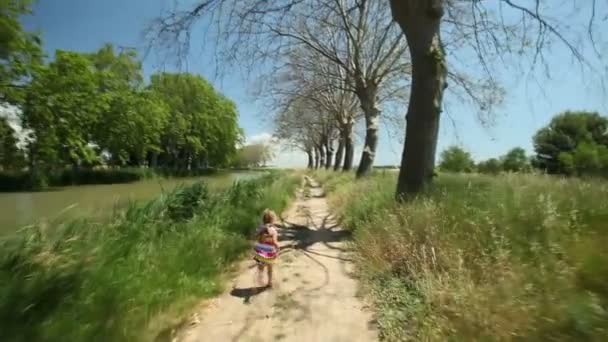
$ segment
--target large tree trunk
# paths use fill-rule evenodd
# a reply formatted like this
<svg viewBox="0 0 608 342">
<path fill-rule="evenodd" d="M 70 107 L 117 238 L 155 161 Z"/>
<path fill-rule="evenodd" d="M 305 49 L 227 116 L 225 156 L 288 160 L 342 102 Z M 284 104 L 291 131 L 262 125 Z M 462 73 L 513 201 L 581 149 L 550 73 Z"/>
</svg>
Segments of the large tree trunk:
<svg viewBox="0 0 608 342">
<path fill-rule="evenodd" d="M 326 138 L 325 146 L 326 154 L 325 163 L 325 167 L 326 169 L 330 169 L 332 165 L 333 159 L 333 153 L 334 151 L 333 146 L 333 142 L 330 138 Z"/>
<path fill-rule="evenodd" d="M 323 145 L 320 145 L 319 148 L 320 157 L 319 160 L 319 167 L 321 167 L 321 168 L 325 166 L 325 156 L 326 158 L 325 150 Z"/>
<path fill-rule="evenodd" d="M 314 160 L 315 158 L 314 164 L 314 168 L 315 170 L 319 168 L 320 158 L 320 152 L 318 147 L 315 147 L 314 150 Z"/>
<path fill-rule="evenodd" d="M 360 162 L 356 174 L 357 178 L 366 176 L 371 173 L 377 148 L 380 111 L 376 108 L 376 92 L 371 90 L 364 90 L 359 97 L 361 101 L 361 106 L 365 116 L 366 128 L 366 132 L 364 144 Z"/>
<path fill-rule="evenodd" d="M 339 139 L 338 147 L 335 155 L 334 166 L 334 171 L 338 171 L 342 165 L 342 162 L 344 154 L 344 138 L 342 133 L 341 132 Z"/>
<path fill-rule="evenodd" d="M 313 154 L 312 155 L 312 150 L 307 150 L 306 153 L 308 158 L 308 162 L 307 167 L 309 169 L 313 169 L 314 165 Z"/>
<path fill-rule="evenodd" d="M 445 56 L 440 38 L 440 25 L 443 12 L 444 0 L 414 0 L 410 1 L 390 0 L 394 19 L 398 22 L 406 37 L 411 55 L 412 65 L 412 84 L 408 109 L 406 116 L 406 134 L 396 195 L 399 200 L 405 199 L 407 195 L 419 193 L 431 182 L 434 168 L 439 126 L 439 122 L 444 90 L 447 85 L 446 80 L 447 71 Z"/>
<path fill-rule="evenodd" d="M 354 147 L 353 126 L 353 122 L 348 122 L 343 131 L 344 146 L 345 152 L 344 158 L 344 162 L 342 167 L 342 171 L 348 171 L 352 170 L 354 157 Z"/>
</svg>

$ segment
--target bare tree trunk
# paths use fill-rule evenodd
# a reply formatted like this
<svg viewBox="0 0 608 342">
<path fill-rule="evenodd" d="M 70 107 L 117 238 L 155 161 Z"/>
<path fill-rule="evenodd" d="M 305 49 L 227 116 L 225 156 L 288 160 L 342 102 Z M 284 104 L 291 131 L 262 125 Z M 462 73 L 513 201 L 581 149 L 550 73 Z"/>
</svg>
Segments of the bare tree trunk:
<svg viewBox="0 0 608 342">
<path fill-rule="evenodd" d="M 307 150 L 306 153 L 308 158 L 308 162 L 307 167 L 309 169 L 313 169 L 314 165 L 313 155 L 312 150 Z"/>
<path fill-rule="evenodd" d="M 318 147 L 315 147 L 314 150 L 315 154 L 314 158 L 315 160 L 314 168 L 315 170 L 319 168 L 320 160 L 320 152 Z"/>
<path fill-rule="evenodd" d="M 345 153 L 343 166 L 341 171 L 348 171 L 352 170 L 354 157 L 354 146 L 353 127 L 353 123 L 349 122 L 346 126 L 343 132 L 344 145 Z"/>
<path fill-rule="evenodd" d="M 325 161 L 326 155 L 325 150 L 323 145 L 320 145 L 319 148 L 320 156 L 319 167 L 321 167 L 321 168 L 325 166 Z"/>
<path fill-rule="evenodd" d="M 366 133 L 363 150 L 361 155 L 361 159 L 356 174 L 357 178 L 363 177 L 368 175 L 371 173 L 374 161 L 378 140 L 378 133 L 380 112 L 376 107 L 376 92 L 367 90 L 360 96 L 361 102 L 361 106 L 364 112 L 366 125 Z"/>
<path fill-rule="evenodd" d="M 339 141 L 337 150 L 335 156 L 334 167 L 334 171 L 338 171 L 342 165 L 342 162 L 344 154 L 344 138 L 342 133 L 340 133 Z"/>
<path fill-rule="evenodd" d="M 333 151 L 334 153 L 333 144 L 333 140 L 329 138 L 326 138 L 325 141 L 326 158 L 325 159 L 325 167 L 326 169 L 330 169 L 332 165 L 333 159 Z"/>
<path fill-rule="evenodd" d="M 412 84 L 408 109 L 406 116 L 406 134 L 396 194 L 397 200 L 403 200 L 407 195 L 419 193 L 431 182 L 434 168 L 440 116 L 444 90 L 447 85 L 446 79 L 447 71 L 444 53 L 440 38 L 440 24 L 443 13 L 444 0 L 424 0 L 408 1 L 390 0 L 394 19 L 398 22 L 407 39 L 412 61 Z"/>
</svg>

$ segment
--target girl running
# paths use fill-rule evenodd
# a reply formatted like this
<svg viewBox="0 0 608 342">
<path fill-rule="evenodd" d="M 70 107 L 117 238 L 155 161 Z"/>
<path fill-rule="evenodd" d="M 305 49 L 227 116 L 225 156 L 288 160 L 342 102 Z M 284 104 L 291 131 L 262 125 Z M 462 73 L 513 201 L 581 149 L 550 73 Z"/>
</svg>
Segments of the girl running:
<svg viewBox="0 0 608 342">
<path fill-rule="evenodd" d="M 254 259 L 257 263 L 258 273 L 258 282 L 262 284 L 262 280 L 264 268 L 267 268 L 268 280 L 267 287 L 272 287 L 273 264 L 277 257 L 279 252 L 278 235 L 276 228 L 274 224 L 275 220 L 275 214 L 271 210 L 267 209 L 263 211 L 262 220 L 263 224 L 259 226 L 256 233 L 256 239 L 257 241 L 254 247 Z"/>
</svg>

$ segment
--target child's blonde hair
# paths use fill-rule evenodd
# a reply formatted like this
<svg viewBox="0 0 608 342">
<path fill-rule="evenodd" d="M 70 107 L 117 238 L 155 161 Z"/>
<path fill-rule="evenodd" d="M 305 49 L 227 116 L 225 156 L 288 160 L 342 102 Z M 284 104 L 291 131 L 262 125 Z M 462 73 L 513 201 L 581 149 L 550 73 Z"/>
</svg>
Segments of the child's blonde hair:
<svg viewBox="0 0 608 342">
<path fill-rule="evenodd" d="M 276 215 L 273 211 L 269 209 L 265 209 L 263 212 L 262 218 L 263 224 L 270 224 L 274 223 L 276 219 Z"/>
</svg>

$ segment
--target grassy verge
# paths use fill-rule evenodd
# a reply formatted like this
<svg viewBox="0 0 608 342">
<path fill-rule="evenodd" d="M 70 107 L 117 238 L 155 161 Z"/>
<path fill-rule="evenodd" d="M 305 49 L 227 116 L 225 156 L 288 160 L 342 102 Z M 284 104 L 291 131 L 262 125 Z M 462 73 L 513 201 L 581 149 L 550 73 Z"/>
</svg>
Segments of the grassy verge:
<svg viewBox="0 0 608 342">
<path fill-rule="evenodd" d="M 166 311 L 178 312 L 204 297 L 215 295 L 221 290 L 219 276 L 231 262 L 239 258 L 248 247 L 247 237 L 259 220 L 260 213 L 267 207 L 280 211 L 286 207 L 299 181 L 295 175 L 274 173 L 251 180 L 239 182 L 223 192 L 212 193 L 201 183 L 178 189 L 147 203 L 133 204 L 126 210 L 116 214 L 114 218 L 103 224 L 80 220 L 66 222 L 57 227 L 34 226 L 0 243 L 0 341 L 127 341 L 150 340 L 165 327 L 156 319 Z"/>
<path fill-rule="evenodd" d="M 378 173 L 366 180 L 354 182 L 351 175 L 319 173 L 315 176 L 323 182 L 330 193 L 330 204 L 342 219 L 345 226 L 354 230 L 355 243 L 365 291 L 374 302 L 383 339 L 389 341 L 449 341 L 498 340 L 554 341 L 608 341 L 608 183 L 532 175 L 505 175 L 496 177 L 476 175 L 441 175 L 428 193 L 401 206 L 392 201 L 397 177 L 395 173 Z"/>
</svg>

